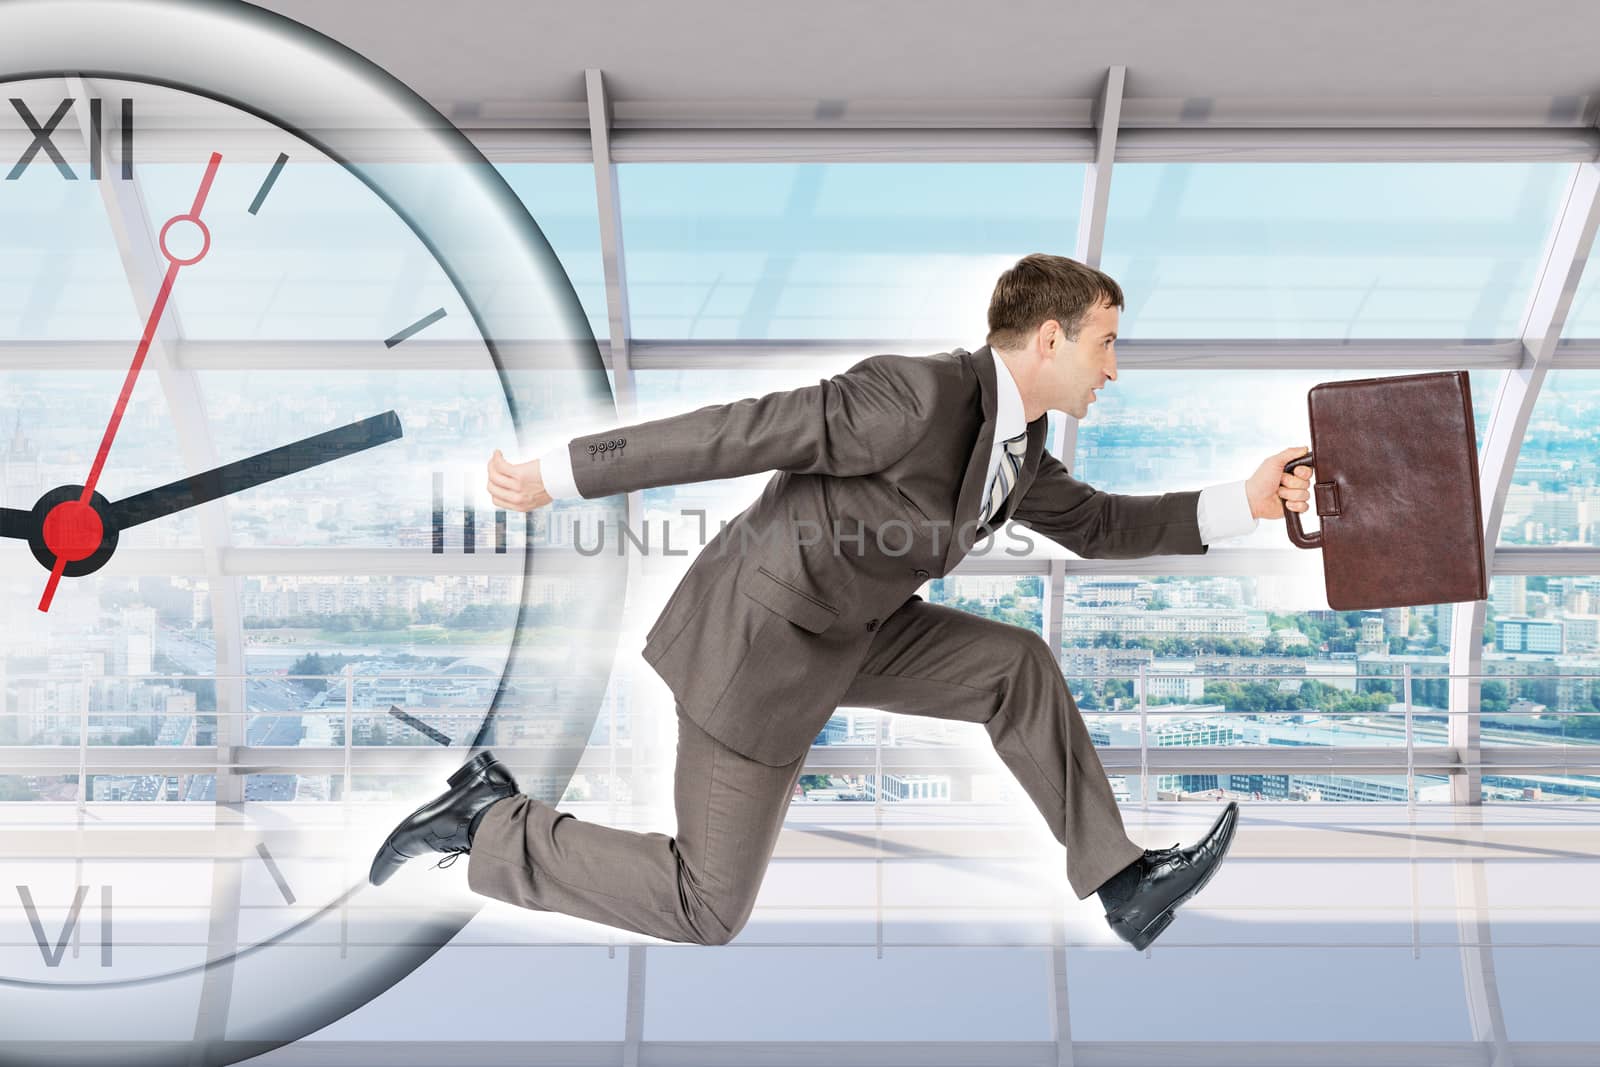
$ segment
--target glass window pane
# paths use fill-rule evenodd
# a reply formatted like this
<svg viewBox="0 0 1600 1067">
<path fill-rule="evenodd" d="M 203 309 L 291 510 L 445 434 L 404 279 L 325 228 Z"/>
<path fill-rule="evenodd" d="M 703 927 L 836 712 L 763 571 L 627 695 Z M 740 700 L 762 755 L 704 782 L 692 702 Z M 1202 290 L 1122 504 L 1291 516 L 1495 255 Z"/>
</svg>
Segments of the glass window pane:
<svg viewBox="0 0 1600 1067">
<path fill-rule="evenodd" d="M 1128 300 L 1122 334 L 1133 337 L 1342 338 L 1505 338 L 1517 336 L 1543 246 L 1572 165 L 1543 163 L 1177 163 L 1117 165 L 1112 181 L 1103 268 L 1121 284 Z"/>
<path fill-rule="evenodd" d="M 1563 335 L 1572 338 L 1592 338 L 1600 336 L 1600 265 L 1596 264 L 1595 252 L 1591 249 L 1591 256 L 1585 267 L 1574 296 Z"/>
<path fill-rule="evenodd" d="M 1415 371 L 1241 370 L 1187 371 L 1147 368 L 1122 372 L 1102 392 L 1078 428 L 1078 448 L 1071 474 L 1105 491 L 1123 494 L 1155 494 L 1247 479 L 1270 454 L 1294 446 L 1311 444 L 1307 403 L 1308 390 L 1320 382 L 1403 375 Z M 1479 451 L 1503 371 L 1473 370 L 1469 375 Z M 1253 533 L 1226 544 L 1278 548 L 1291 547 L 1283 522 L 1262 520 Z M 1308 530 L 1318 526 L 1314 511 L 1301 516 Z"/>
<path fill-rule="evenodd" d="M 286 163 L 260 216 L 243 211 L 207 213 L 213 240 L 202 270 L 187 273 L 173 291 L 174 329 L 188 340 L 248 339 L 377 342 L 396 334 L 438 306 L 448 312 L 416 335 L 429 342 L 475 338 L 477 329 L 430 251 L 400 216 L 349 171 L 308 154 Z M 607 318 L 592 167 L 583 164 L 547 165 L 514 164 L 497 168 L 543 232 L 575 289 L 596 337 L 607 336 Z M 157 234 L 171 215 L 191 202 L 202 162 L 140 164 L 136 170 L 151 234 Z M 219 169 L 213 186 L 218 203 L 249 203 L 268 168 L 266 162 Z M 407 180 L 430 183 L 445 197 L 450 172 L 434 164 L 394 164 L 373 167 L 378 180 L 404 175 Z M 541 306 L 544 296 L 490 285 L 472 294 L 489 310 L 517 310 Z M 114 247 L 109 255 L 96 250 L 94 260 L 118 265 Z"/>
<path fill-rule="evenodd" d="M 920 592 L 930 603 L 944 604 L 975 615 L 1031 630 L 1040 636 L 1044 636 L 1043 613 L 1045 598 L 1045 578 L 1041 575 L 954 575 L 930 581 Z"/>
<path fill-rule="evenodd" d="M 1076 238 L 1084 168 L 1079 164 L 626 164 L 618 167 L 633 334 L 644 338 L 931 338 L 972 349 L 983 342 L 989 298 L 999 274 L 1023 255 L 1040 250 L 1070 250 Z"/>
<path fill-rule="evenodd" d="M 268 170 L 266 161 L 219 168 L 210 190 L 218 210 L 205 212 L 210 239 L 202 266 L 184 272 L 172 289 L 170 330 L 189 341 L 284 340 L 379 343 L 441 305 L 449 312 L 416 336 L 429 341 L 476 338 L 476 328 L 449 279 L 405 220 L 344 167 L 308 156 L 286 163 L 261 214 L 224 210 L 221 205 L 250 203 Z M 150 234 L 159 234 L 170 218 L 190 206 L 206 162 L 140 163 L 135 170 Z"/>
<path fill-rule="evenodd" d="M 495 448 L 516 449 L 516 436 L 502 380 L 481 344 L 462 353 L 460 369 L 328 370 L 316 372 L 316 390 L 306 388 L 306 372 L 289 370 L 203 371 L 196 374 L 219 464 L 238 461 L 393 410 L 400 422 L 399 438 L 228 495 L 225 502 L 231 544 L 239 546 L 341 546 L 424 548 L 433 545 L 436 513 L 442 523 L 443 553 L 460 554 L 469 536 L 475 552 L 511 555 L 521 550 L 530 528 L 537 539 L 551 515 L 505 512 L 503 540 L 499 513 L 488 495 L 486 465 Z"/>
<path fill-rule="evenodd" d="M 1146 717 L 1144 738 L 1155 767 L 1162 763 L 1157 749 L 1177 747 L 1405 747 L 1406 697 L 1400 675 L 1411 664 L 1412 742 L 1417 749 L 1447 745 L 1448 647 L 1453 605 L 1361 611 L 1327 610 L 1319 575 L 1260 578 L 1225 576 L 1197 578 L 1068 574 L 1064 580 L 1062 668 L 1097 746 L 1138 749 L 1141 695 Z M 1136 774 L 1110 773 L 1120 799 L 1139 800 L 1146 785 L 1155 800 L 1223 792 L 1238 800 L 1405 801 L 1405 774 L 1340 771 L 1336 752 L 1328 752 L 1328 768 L 1302 772 L 1216 767 L 1200 772 L 1152 773 L 1146 784 Z M 1418 800 L 1448 800 L 1445 776 L 1418 771 L 1413 780 Z"/>
<path fill-rule="evenodd" d="M 1540 545 L 1594 545 L 1600 542 L 1600 467 L 1594 445 L 1600 424 L 1600 372 L 1589 370 L 1556 370 L 1548 373 L 1529 419 L 1508 491 L 1499 536 L 1499 544 Z"/>
<path fill-rule="evenodd" d="M 138 745 L 207 747 L 216 745 L 215 648 L 211 638 L 211 590 L 204 576 L 120 576 L 110 568 L 63 581 L 47 614 L 36 608 L 47 573 L 29 557 L 26 565 L 0 579 L 0 600 L 7 618 L 30 623 L 8 627 L 0 637 L 0 744 L 48 747 Z"/>
<path fill-rule="evenodd" d="M 89 474 L 126 378 L 127 370 L 0 370 L 0 506 L 30 511 L 44 493 L 65 486 L 82 485 Z M 153 374 L 141 377 L 130 396 L 95 488 L 109 501 L 118 501 L 193 474 L 185 462 L 180 431 L 160 380 Z M 189 510 L 127 528 L 119 534 L 118 550 L 198 546 L 199 532 L 195 511 Z M 136 341 L 130 342 L 129 359 Z"/>
<path fill-rule="evenodd" d="M 1481 778 L 1484 801 L 1600 801 L 1600 776 L 1582 773 L 1600 763 L 1600 665 L 1595 656 L 1600 643 L 1600 576 L 1505 575 L 1492 577 L 1483 640 L 1484 646 L 1480 704 L 1480 742 L 1483 747 L 1511 746 L 1533 766 L 1492 771 L 1487 766 Z"/>
<path fill-rule="evenodd" d="M 0 205 L 0 336 L 9 342 L 127 340 L 130 359 L 143 327 L 101 197 L 100 182 L 64 180 L 53 166 L 32 165 L 15 180 L 6 181 Z"/>
<path fill-rule="evenodd" d="M 1035 810 L 1012 774 L 999 759 L 980 723 L 925 715 L 885 712 L 872 708 L 842 707 L 830 718 L 813 744 L 817 746 L 873 748 L 881 744 L 882 784 L 871 766 L 860 770 L 837 767 L 827 754 L 819 754 L 814 772 L 803 775 L 800 784 L 806 802 L 876 802 L 880 797 L 884 803 L 1005 803 L 1020 815 Z M 944 605 L 981 617 L 1026 629 L 1043 637 L 1044 576 L 964 575 L 931 580 L 917 591 L 928 603 Z"/>
<path fill-rule="evenodd" d="M 594 168 L 588 164 L 537 164 L 517 163 L 496 165 L 498 170 L 521 200 L 551 246 L 582 303 L 594 337 L 605 341 L 609 336 L 608 314 L 600 239 Z"/>
</svg>

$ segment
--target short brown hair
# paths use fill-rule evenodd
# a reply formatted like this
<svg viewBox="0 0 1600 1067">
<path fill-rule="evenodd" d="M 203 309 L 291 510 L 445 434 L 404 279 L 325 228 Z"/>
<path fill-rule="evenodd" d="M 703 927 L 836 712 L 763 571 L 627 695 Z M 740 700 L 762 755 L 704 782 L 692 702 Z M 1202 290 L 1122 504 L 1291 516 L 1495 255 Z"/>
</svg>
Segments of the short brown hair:
<svg viewBox="0 0 1600 1067">
<path fill-rule="evenodd" d="M 994 289 L 989 308 L 987 345 L 1010 349 L 1022 346 L 1033 332 L 1046 320 L 1055 319 L 1060 322 L 1069 339 L 1076 339 L 1090 309 L 1101 303 L 1108 303 L 1120 309 L 1125 305 L 1122 290 L 1108 274 L 1064 256 L 1036 253 L 1024 257 L 1001 275 Z"/>
</svg>

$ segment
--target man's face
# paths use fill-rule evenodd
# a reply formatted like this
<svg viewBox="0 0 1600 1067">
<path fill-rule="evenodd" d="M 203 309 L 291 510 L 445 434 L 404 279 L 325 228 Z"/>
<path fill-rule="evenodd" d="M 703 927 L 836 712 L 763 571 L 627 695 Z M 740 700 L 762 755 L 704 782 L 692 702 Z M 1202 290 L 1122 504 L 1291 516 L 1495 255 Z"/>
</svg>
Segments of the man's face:
<svg viewBox="0 0 1600 1067">
<path fill-rule="evenodd" d="M 1080 419 L 1085 417 L 1089 407 L 1097 398 L 1096 391 L 1108 381 L 1116 379 L 1116 359 L 1114 347 L 1119 321 L 1119 310 L 1108 302 L 1090 309 L 1076 340 L 1068 340 L 1062 326 L 1053 320 L 1045 325 L 1049 335 L 1047 343 L 1051 357 L 1051 375 L 1055 385 L 1056 408 Z"/>
</svg>

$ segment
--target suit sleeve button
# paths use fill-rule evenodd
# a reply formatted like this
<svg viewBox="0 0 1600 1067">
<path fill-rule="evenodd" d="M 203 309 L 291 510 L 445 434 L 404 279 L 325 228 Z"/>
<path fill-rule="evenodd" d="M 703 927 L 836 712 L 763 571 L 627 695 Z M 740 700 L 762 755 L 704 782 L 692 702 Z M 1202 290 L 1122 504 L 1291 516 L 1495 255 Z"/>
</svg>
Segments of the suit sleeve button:
<svg viewBox="0 0 1600 1067">
<path fill-rule="evenodd" d="M 913 571 L 915 577 L 919 579 L 926 579 L 929 577 L 929 573 L 926 569 L 918 568 Z"/>
<path fill-rule="evenodd" d="M 878 627 L 880 623 L 880 619 L 872 618 L 866 624 L 866 629 L 869 631 L 875 631 Z"/>
</svg>

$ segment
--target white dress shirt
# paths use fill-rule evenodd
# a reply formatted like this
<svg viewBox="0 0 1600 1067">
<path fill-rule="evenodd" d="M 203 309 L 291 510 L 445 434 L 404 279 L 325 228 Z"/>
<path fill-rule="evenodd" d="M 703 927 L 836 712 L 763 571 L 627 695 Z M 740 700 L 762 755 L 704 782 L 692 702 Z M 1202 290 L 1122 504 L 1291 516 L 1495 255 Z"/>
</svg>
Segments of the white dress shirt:
<svg viewBox="0 0 1600 1067">
<path fill-rule="evenodd" d="M 1252 516 L 1245 488 L 1246 482 L 1242 480 L 1214 485 L 1200 491 L 1197 508 L 1200 541 L 1207 544 L 1222 539 L 1247 535 L 1255 530 L 1259 520 Z M 1025 414 L 1020 392 L 1008 365 L 996 355 L 997 378 L 998 392 L 995 432 L 983 487 L 988 488 L 1000 463 L 1005 440 L 1026 430 Z M 556 500 L 580 497 L 574 481 L 568 447 L 564 442 L 539 456 L 540 470 L 547 492 Z"/>
<path fill-rule="evenodd" d="M 556 500 L 576 498 L 580 496 L 576 487 L 572 471 L 568 443 L 562 443 L 539 456 L 540 471 L 547 492 Z"/>
</svg>

